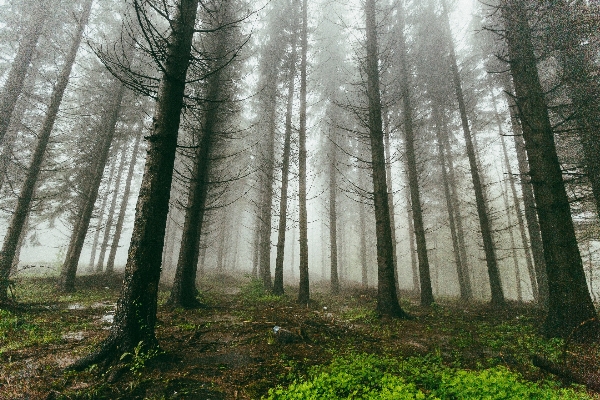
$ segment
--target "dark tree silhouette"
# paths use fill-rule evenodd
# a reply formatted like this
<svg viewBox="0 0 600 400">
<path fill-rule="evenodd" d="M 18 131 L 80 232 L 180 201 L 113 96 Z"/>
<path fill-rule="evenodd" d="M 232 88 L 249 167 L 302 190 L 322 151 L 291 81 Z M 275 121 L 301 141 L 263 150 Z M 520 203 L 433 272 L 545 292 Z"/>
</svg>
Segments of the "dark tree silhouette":
<svg viewBox="0 0 600 400">
<path fill-rule="evenodd" d="M 544 326 L 545 333 L 549 336 L 558 337 L 566 337 L 582 323 L 596 317 L 596 313 L 587 286 L 581 258 L 576 239 L 569 203 L 555 146 L 554 135 L 538 73 L 536 59 L 528 20 L 529 12 L 523 0 L 504 0 L 500 7 L 505 30 L 511 74 L 514 82 L 516 98 L 527 153 L 543 243 L 549 289 L 548 312 Z"/>
<path fill-rule="evenodd" d="M 89 355 L 77 361 L 70 368 L 80 370 L 90 365 L 105 361 L 109 363 L 117 361 L 124 352 L 132 352 L 141 342 L 143 352 L 158 346 L 155 334 L 158 288 L 161 269 L 161 260 L 169 202 L 172 178 L 187 72 L 189 66 L 198 4 L 198 0 L 180 0 L 175 2 L 174 14 L 170 20 L 170 33 L 166 41 L 166 50 L 151 131 L 148 137 L 148 151 L 136 212 L 123 285 L 112 327 L 108 337 Z M 143 12 L 143 4 L 135 1 L 139 13 Z"/>
</svg>

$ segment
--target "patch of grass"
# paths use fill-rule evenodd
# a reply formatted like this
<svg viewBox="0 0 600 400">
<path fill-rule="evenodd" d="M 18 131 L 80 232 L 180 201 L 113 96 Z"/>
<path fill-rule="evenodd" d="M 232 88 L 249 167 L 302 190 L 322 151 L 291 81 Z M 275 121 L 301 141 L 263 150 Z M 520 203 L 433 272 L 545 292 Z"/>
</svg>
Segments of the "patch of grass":
<svg viewBox="0 0 600 400">
<path fill-rule="evenodd" d="M 370 308 L 359 306 L 359 307 L 347 309 L 341 313 L 341 318 L 345 320 L 353 322 L 355 321 L 357 322 L 372 323 L 378 320 L 377 314 L 374 308 Z"/>
<path fill-rule="evenodd" d="M 403 359 L 362 354 L 334 359 L 330 365 L 312 368 L 307 377 L 298 379 L 286 388 L 280 386 L 269 391 L 267 400 L 310 399 L 396 399 L 547 399 L 590 399 L 585 392 L 570 388 L 560 388 L 547 382 L 535 383 L 524 380 L 519 374 L 501 366 L 476 371 L 453 368 L 443 365 L 440 358 L 434 356 Z"/>
<path fill-rule="evenodd" d="M 257 304 L 264 303 L 279 302 L 282 300 L 281 296 L 275 295 L 264 289 L 263 284 L 260 280 L 255 278 L 251 278 L 249 282 L 245 284 L 241 287 L 240 297 L 245 301 L 249 302 L 249 304 Z"/>
</svg>

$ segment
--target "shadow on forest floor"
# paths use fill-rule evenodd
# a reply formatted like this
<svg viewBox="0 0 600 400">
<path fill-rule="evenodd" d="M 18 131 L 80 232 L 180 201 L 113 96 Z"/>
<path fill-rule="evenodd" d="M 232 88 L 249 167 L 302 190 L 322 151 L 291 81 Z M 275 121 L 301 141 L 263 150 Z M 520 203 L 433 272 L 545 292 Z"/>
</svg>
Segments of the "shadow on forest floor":
<svg viewBox="0 0 600 400">
<path fill-rule="evenodd" d="M 587 365 L 597 366 L 598 347 L 592 345 L 566 344 L 560 340 L 546 340 L 537 333 L 543 314 L 534 307 L 516 304 L 504 309 L 493 309 L 483 304 L 465 306 L 449 300 L 425 309 L 410 300 L 404 300 L 402 306 L 417 318 L 408 321 L 380 319 L 375 313 L 376 290 L 350 286 L 339 296 L 327 295 L 327 285 L 315 285 L 310 305 L 297 305 L 293 288 L 288 287 L 286 296 L 278 297 L 264 293 L 259 283 L 247 277 L 211 276 L 201 281 L 202 300 L 208 307 L 195 310 L 159 308 L 157 334 L 163 353 L 151 359 L 135 355 L 127 370 L 115 379 L 93 367 L 81 373 L 63 373 L 62 369 L 87 353 L 107 335 L 119 290 L 120 277 L 78 277 L 78 291 L 70 295 L 56 295 L 52 278 L 24 278 L 17 286 L 17 300 L 26 306 L 10 311 L 0 309 L 0 399 L 257 399 L 278 385 L 285 386 L 305 375 L 313 366 L 327 364 L 334 358 L 363 353 L 402 358 L 435 354 L 446 365 L 463 369 L 482 369 L 502 365 L 535 382 L 553 378 L 532 365 L 531 356 L 538 354 L 558 363 L 576 368 Z M 162 288 L 159 303 L 165 303 L 168 292 Z M 272 333 L 275 326 L 288 336 Z"/>
</svg>

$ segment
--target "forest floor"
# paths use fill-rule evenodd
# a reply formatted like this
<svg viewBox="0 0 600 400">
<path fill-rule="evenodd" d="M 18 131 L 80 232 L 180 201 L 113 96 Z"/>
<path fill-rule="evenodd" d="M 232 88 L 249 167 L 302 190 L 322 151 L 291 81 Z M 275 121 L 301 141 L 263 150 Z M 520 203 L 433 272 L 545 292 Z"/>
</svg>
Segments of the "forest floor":
<svg viewBox="0 0 600 400">
<path fill-rule="evenodd" d="M 526 380 L 541 383 L 555 378 L 533 366 L 531 356 L 538 354 L 564 366 L 585 372 L 598 367 L 599 346 L 545 339 L 537 333 L 543 316 L 539 309 L 525 305 L 514 305 L 501 309 L 494 309 L 485 304 L 463 305 L 449 300 L 424 309 L 406 295 L 401 305 L 415 318 L 410 320 L 380 319 L 375 313 L 376 290 L 348 286 L 339 297 L 328 294 L 326 285 L 314 288 L 309 306 L 296 304 L 294 289 L 288 286 L 286 296 L 278 297 L 264 293 L 259 283 L 247 277 L 211 276 L 201 283 L 203 308 L 193 310 L 167 309 L 163 305 L 168 294 L 166 287 L 160 292 L 157 334 L 163 352 L 150 359 L 142 354 L 131 355 L 122 374 L 102 372 L 93 367 L 83 372 L 63 372 L 64 368 L 86 354 L 107 335 L 119 290 L 120 277 L 78 277 L 78 291 L 70 295 L 55 295 L 53 278 L 21 278 L 14 290 L 21 307 L 10 310 L 0 310 L 0 399 L 258 399 L 267 395 L 270 388 L 284 387 L 307 374 L 313 366 L 327 364 L 334 358 L 365 353 L 397 357 L 435 357 L 446 365 L 467 370 L 479 370 L 501 365 L 520 374 Z M 281 327 L 286 335 L 272 333 L 275 326 Z"/>
</svg>

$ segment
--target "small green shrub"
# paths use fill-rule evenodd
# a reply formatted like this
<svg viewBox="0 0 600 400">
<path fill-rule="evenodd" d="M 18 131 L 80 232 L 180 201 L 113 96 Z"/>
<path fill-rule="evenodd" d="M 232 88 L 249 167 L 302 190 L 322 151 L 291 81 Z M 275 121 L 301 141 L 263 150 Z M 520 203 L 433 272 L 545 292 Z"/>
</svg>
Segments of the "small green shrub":
<svg viewBox="0 0 600 400">
<path fill-rule="evenodd" d="M 250 302 L 251 304 L 277 302 L 281 300 L 281 296 L 276 296 L 264 289 L 262 281 L 253 277 L 249 282 L 241 287 L 240 297 L 246 301 Z"/>
<path fill-rule="evenodd" d="M 500 366 L 479 371 L 474 371 L 452 368 L 443 365 L 439 357 L 433 356 L 408 358 L 404 360 L 370 355 L 355 355 L 334 359 L 330 365 L 313 368 L 305 379 L 298 379 L 286 388 L 278 387 L 270 390 L 267 400 L 313 399 L 360 399 L 364 400 L 387 399 L 498 399 L 564 399 L 568 400 L 589 399 L 585 392 L 578 392 L 572 389 L 560 389 L 545 383 L 535 383 L 526 381 L 518 374 Z"/>
</svg>

